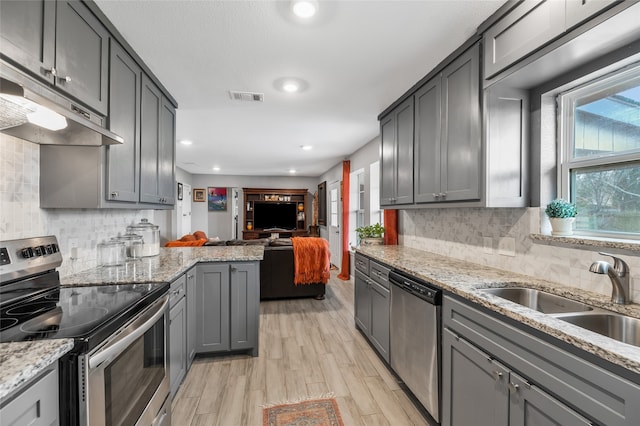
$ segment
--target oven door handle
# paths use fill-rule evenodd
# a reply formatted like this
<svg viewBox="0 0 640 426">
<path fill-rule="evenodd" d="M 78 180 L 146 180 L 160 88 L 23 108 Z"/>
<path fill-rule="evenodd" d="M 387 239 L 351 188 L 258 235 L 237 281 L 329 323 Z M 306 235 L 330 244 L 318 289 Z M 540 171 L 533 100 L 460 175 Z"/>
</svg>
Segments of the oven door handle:
<svg viewBox="0 0 640 426">
<path fill-rule="evenodd" d="M 89 368 L 94 369 L 104 362 L 113 360 L 125 350 L 129 347 L 131 343 L 143 335 L 154 326 L 158 319 L 165 315 L 165 310 L 169 301 L 168 296 L 163 296 L 162 299 L 155 303 L 145 312 L 126 327 L 118 338 L 108 344 L 89 358 Z M 159 303 L 160 307 L 156 307 Z"/>
</svg>

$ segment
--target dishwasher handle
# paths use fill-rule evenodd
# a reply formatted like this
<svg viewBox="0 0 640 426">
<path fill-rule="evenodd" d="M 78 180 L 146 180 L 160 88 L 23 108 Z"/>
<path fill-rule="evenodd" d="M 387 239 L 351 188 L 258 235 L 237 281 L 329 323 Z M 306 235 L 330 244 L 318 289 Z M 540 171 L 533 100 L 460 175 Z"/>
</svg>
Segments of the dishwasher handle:
<svg viewBox="0 0 640 426">
<path fill-rule="evenodd" d="M 394 271 L 390 271 L 389 276 L 389 282 L 394 285 L 434 305 L 441 305 L 441 289 L 430 286 L 412 277 L 405 276 Z"/>
</svg>

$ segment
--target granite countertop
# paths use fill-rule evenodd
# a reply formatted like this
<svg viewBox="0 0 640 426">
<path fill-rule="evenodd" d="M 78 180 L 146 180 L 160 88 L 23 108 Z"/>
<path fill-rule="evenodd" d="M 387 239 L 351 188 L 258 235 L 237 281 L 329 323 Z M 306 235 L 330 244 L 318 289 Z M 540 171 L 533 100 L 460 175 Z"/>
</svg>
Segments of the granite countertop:
<svg viewBox="0 0 640 426">
<path fill-rule="evenodd" d="M 439 255 L 425 251 L 398 246 L 368 246 L 356 250 L 360 253 L 438 286 L 447 291 L 532 327 L 617 365 L 640 374 L 640 347 L 622 343 L 537 311 L 533 310 L 499 297 L 480 291 L 485 288 L 523 286 L 535 288 L 583 302 L 593 306 L 640 318 L 640 304 L 620 305 L 612 304 L 609 298 L 597 293 L 577 288 L 564 286 L 560 284 Z"/>
<path fill-rule="evenodd" d="M 0 344 L 0 401 L 12 392 L 19 388 L 22 384 L 35 377 L 74 347 L 73 339 L 55 339 L 53 340 L 48 340 L 21 342 L 5 343 Z"/>
<path fill-rule="evenodd" d="M 259 245 L 249 245 L 247 246 L 214 246 L 190 247 L 160 248 L 159 256 L 147 257 L 138 260 L 128 261 L 125 265 L 116 267 L 97 267 L 61 278 L 61 286 L 78 286 L 124 284 L 153 283 L 164 283 L 173 281 L 198 262 L 223 262 L 246 261 L 258 261 L 263 259 L 264 247 Z"/>
</svg>

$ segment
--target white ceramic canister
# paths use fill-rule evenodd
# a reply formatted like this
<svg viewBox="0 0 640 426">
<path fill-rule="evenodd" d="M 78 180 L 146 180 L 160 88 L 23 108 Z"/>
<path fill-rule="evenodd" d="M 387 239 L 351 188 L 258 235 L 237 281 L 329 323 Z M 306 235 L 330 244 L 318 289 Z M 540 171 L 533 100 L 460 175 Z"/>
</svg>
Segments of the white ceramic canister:
<svg viewBox="0 0 640 426">
<path fill-rule="evenodd" d="M 142 236 L 143 241 L 142 248 L 142 256 L 144 257 L 155 256 L 159 254 L 160 242 L 159 226 L 151 224 L 146 218 L 142 218 L 140 223 L 127 226 L 127 234 L 136 234 Z"/>
</svg>

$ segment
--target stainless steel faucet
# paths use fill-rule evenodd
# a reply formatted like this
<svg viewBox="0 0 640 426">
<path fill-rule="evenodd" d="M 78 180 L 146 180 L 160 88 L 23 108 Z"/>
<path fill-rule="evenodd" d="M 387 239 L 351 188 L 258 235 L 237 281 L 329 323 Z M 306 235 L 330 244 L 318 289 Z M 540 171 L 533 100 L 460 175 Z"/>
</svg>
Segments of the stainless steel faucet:
<svg viewBox="0 0 640 426">
<path fill-rule="evenodd" d="M 599 252 L 599 254 L 612 257 L 615 260 L 613 265 L 605 261 L 597 261 L 592 264 L 589 269 L 590 272 L 601 274 L 607 274 L 611 281 L 613 287 L 612 292 L 612 302 L 618 304 L 629 304 L 629 278 L 630 274 L 628 265 L 621 259 L 611 254 Z"/>
</svg>

